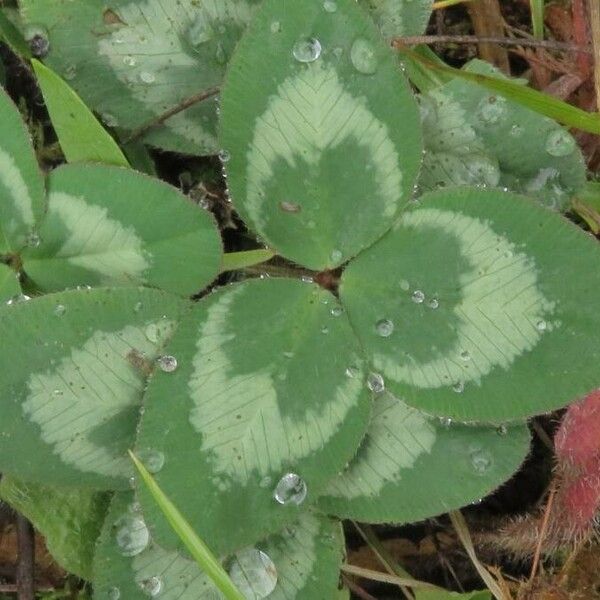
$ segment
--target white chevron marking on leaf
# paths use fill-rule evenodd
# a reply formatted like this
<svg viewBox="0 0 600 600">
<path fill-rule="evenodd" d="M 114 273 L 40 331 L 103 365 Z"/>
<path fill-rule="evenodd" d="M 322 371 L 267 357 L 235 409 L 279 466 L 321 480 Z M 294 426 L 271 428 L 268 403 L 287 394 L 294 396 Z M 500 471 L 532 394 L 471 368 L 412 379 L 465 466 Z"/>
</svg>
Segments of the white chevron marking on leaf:
<svg viewBox="0 0 600 600">
<path fill-rule="evenodd" d="M 387 126 L 375 117 L 369 109 L 365 98 L 353 97 L 344 87 L 333 68 L 324 66 L 319 61 L 306 66 L 301 73 L 286 80 L 279 86 L 277 94 L 271 98 L 264 114 L 257 120 L 253 141 L 248 151 L 247 208 L 255 222 L 263 225 L 264 186 L 275 176 L 276 160 L 284 160 L 291 168 L 298 168 L 302 161 L 312 165 L 318 164 L 324 151 L 329 148 L 334 148 L 347 139 L 353 139 L 356 144 L 369 149 L 378 187 L 373 194 L 379 195 L 383 203 L 383 216 L 394 216 L 402 191 L 401 187 L 402 177 L 398 153 L 389 135 Z"/>
<path fill-rule="evenodd" d="M 274 364 L 252 374 L 237 375 L 227 355 L 226 346 L 235 339 L 235 334 L 228 329 L 231 306 L 235 298 L 243 292 L 243 288 L 238 288 L 224 295 L 208 309 L 206 319 L 201 328 L 197 344 L 198 351 L 193 360 L 194 369 L 189 385 L 194 404 L 189 421 L 202 436 L 202 450 L 209 454 L 215 475 L 224 475 L 243 485 L 253 476 L 263 477 L 280 473 L 284 465 L 296 462 L 320 449 L 327 440 L 336 433 L 360 395 L 362 386 L 360 379 L 345 378 L 331 398 L 324 398 L 321 407 L 307 409 L 302 419 L 294 420 L 282 414 L 271 371 L 275 368 Z M 229 487 L 227 479 L 220 481 L 221 487 Z"/>
<path fill-rule="evenodd" d="M 132 226 L 126 226 L 108 216 L 107 208 L 89 204 L 82 198 L 59 192 L 50 193 L 48 215 L 56 215 L 68 230 L 69 234 L 62 246 L 55 254 L 55 258 L 62 258 L 74 265 L 97 273 L 106 277 L 108 281 L 117 278 L 142 279 L 144 273 L 150 266 L 148 254 L 144 251 L 143 242 Z"/>
<path fill-rule="evenodd" d="M 453 310 L 453 316 L 456 320 L 453 333 L 455 340 L 453 347 L 434 359 L 419 362 L 411 356 L 404 364 L 400 358 L 377 354 L 374 358 L 375 365 L 386 377 L 420 388 L 434 388 L 472 381 L 478 383 L 497 366 L 507 370 L 518 357 L 534 348 L 544 334 L 557 325 L 546 321 L 555 309 L 555 303 L 545 298 L 538 285 L 537 271 L 534 261 L 507 239 L 494 231 L 489 223 L 457 212 L 423 208 L 406 213 L 398 224 L 396 229 L 411 228 L 434 236 L 437 229 L 456 238 L 462 256 L 471 268 L 461 274 L 458 282 L 461 298 Z M 466 361 L 460 359 L 463 352 L 468 352 L 470 359 Z M 545 323 L 543 328 L 538 327 L 540 322 Z"/>
<path fill-rule="evenodd" d="M 9 193 L 14 203 L 16 210 L 20 217 L 22 223 L 31 227 L 35 224 L 35 220 L 33 212 L 33 203 L 26 183 L 20 170 L 14 160 L 12 156 L 0 148 L 0 183 Z M 14 230 L 19 224 L 15 222 L 11 223 L 2 223 L 2 227 L 7 231 Z M 8 202 L 9 200 L 3 198 L 3 202 Z"/>
<path fill-rule="evenodd" d="M 110 434 L 105 435 L 106 443 L 100 446 L 91 438 L 96 431 L 126 410 L 139 404 L 146 376 L 128 360 L 132 351 L 151 360 L 156 358 L 157 346 L 148 340 L 143 328 L 128 326 L 120 331 L 108 333 L 96 331 L 81 348 L 73 348 L 69 356 L 62 359 L 58 365 L 44 372 L 31 374 L 28 382 L 29 396 L 23 404 L 25 416 L 40 427 L 42 440 L 54 448 L 54 452 L 65 462 L 82 471 L 98 473 L 109 476 L 121 476 L 131 472 L 130 461 L 124 453 L 125 447 L 118 450 L 110 447 Z M 158 327 L 167 336 L 175 325 L 171 321 L 164 320 L 149 325 Z M 124 440 L 114 440 L 117 446 Z"/>
<path fill-rule="evenodd" d="M 365 439 L 357 457 L 351 462 L 348 469 L 331 482 L 325 494 L 336 497 L 351 499 L 359 497 L 376 497 L 386 484 L 402 481 L 402 472 L 412 468 L 420 456 L 430 452 L 436 440 L 436 430 L 427 418 L 421 413 L 407 406 L 389 394 L 376 401 L 371 423 Z"/>
</svg>

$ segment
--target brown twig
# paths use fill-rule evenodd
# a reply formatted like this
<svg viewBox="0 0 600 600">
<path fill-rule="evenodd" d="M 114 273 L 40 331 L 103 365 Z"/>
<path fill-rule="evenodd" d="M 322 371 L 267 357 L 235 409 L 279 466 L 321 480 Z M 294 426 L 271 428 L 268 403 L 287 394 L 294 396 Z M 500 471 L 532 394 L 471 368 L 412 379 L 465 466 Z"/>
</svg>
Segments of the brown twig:
<svg viewBox="0 0 600 600">
<path fill-rule="evenodd" d="M 550 491 L 547 502 L 542 523 L 540 530 L 536 547 L 529 581 L 532 582 L 536 575 L 539 564 L 542 551 L 542 547 L 547 531 L 551 512 L 556 491 L 556 488 L 553 486 Z"/>
<path fill-rule="evenodd" d="M 475 35 L 479 37 L 496 37 L 504 35 L 504 21 L 500 7 L 499 0 L 478 0 L 477 2 L 467 3 L 466 8 L 472 23 Z M 480 42 L 478 47 L 480 58 L 489 62 L 497 67 L 506 74 L 510 76 L 510 67 L 507 50 L 497 44 Z"/>
<path fill-rule="evenodd" d="M 367 592 L 361 587 L 357 584 L 349 577 L 343 574 L 342 579 L 344 583 L 353 594 L 357 596 L 363 600 L 377 600 L 376 598 Z"/>
<path fill-rule="evenodd" d="M 153 128 L 162 124 L 170 118 L 178 114 L 194 105 L 199 103 L 219 93 L 219 87 L 213 87 L 186 98 L 157 117 L 143 124 L 132 131 L 125 141 L 126 143 L 136 140 Z"/>
<path fill-rule="evenodd" d="M 593 69 L 594 67 L 594 74 L 596 97 L 596 103 L 599 111 L 600 109 L 600 2 L 597 0 L 588 0 L 593 48 L 594 48 L 593 56 L 594 60 Z"/>
<path fill-rule="evenodd" d="M 567 43 L 550 40 L 537 40 L 525 38 L 485 37 L 470 35 L 425 35 L 421 36 L 410 36 L 393 39 L 393 45 L 409 45 L 428 44 L 445 43 L 468 44 L 491 43 L 509 46 L 534 47 L 538 47 L 569 52 L 574 51 L 592 54 L 593 50 L 589 48 Z"/>
<path fill-rule="evenodd" d="M 35 540 L 33 527 L 29 521 L 23 516 L 18 514 L 16 519 L 18 548 L 17 583 L 17 594 L 18 600 L 34 600 L 35 596 L 34 577 L 35 549 Z"/>
</svg>

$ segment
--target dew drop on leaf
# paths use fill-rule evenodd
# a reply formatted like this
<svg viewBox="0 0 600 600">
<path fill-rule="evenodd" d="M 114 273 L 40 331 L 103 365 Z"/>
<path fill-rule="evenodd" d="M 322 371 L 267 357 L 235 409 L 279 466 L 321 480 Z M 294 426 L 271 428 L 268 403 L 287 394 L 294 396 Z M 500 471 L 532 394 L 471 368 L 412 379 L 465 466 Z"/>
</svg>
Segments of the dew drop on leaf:
<svg viewBox="0 0 600 600">
<path fill-rule="evenodd" d="M 502 424 L 503 425 L 498 426 L 496 430 L 497 434 L 501 436 L 503 436 L 507 435 L 508 431 L 508 427 L 506 425 Z"/>
<path fill-rule="evenodd" d="M 229 575 L 232 581 L 244 597 L 248 600 L 261 600 L 271 594 L 277 585 L 277 571 L 275 565 L 267 554 L 255 548 L 247 548 L 236 553 L 231 560 L 228 569 Z"/>
<path fill-rule="evenodd" d="M 435 310 L 436 309 L 439 307 L 439 300 L 436 298 L 432 298 L 434 299 L 429 300 L 427 304 L 428 307 Z"/>
<path fill-rule="evenodd" d="M 469 352 L 465 350 L 461 352 L 460 357 L 463 361 L 467 362 L 471 360 L 471 356 Z"/>
<path fill-rule="evenodd" d="M 129 55 L 127 55 L 123 57 L 123 62 L 126 66 L 130 66 L 132 67 L 136 65 L 137 61 L 134 56 Z"/>
<path fill-rule="evenodd" d="M 546 330 L 547 328 L 547 323 L 545 320 L 541 320 L 537 322 L 536 325 L 537 330 L 541 332 Z"/>
<path fill-rule="evenodd" d="M 50 44 L 48 32 L 45 28 L 35 25 L 31 25 L 25 29 L 24 34 L 25 39 L 27 42 L 33 56 L 37 58 L 43 58 L 47 56 L 50 50 Z"/>
<path fill-rule="evenodd" d="M 487 451 L 478 449 L 471 452 L 471 463 L 476 473 L 481 474 L 485 474 L 492 467 L 493 461 L 491 454 Z"/>
<path fill-rule="evenodd" d="M 218 156 L 220 160 L 222 163 L 226 163 L 230 161 L 231 157 L 231 156 L 230 152 L 224 149 L 223 149 L 219 151 Z"/>
<path fill-rule="evenodd" d="M 385 389 L 385 382 L 381 374 L 375 373 L 370 373 L 367 380 L 367 387 L 375 393 L 382 393 Z"/>
<path fill-rule="evenodd" d="M 57 304 L 55 307 L 53 312 L 55 316 L 62 316 L 66 313 L 66 309 L 65 305 L 61 304 Z"/>
<path fill-rule="evenodd" d="M 341 251 L 337 249 L 334 249 L 331 253 L 330 257 L 332 262 L 336 263 L 340 261 L 342 257 L 343 256 Z"/>
<path fill-rule="evenodd" d="M 158 596 L 162 592 L 163 588 L 163 581 L 159 576 L 153 576 L 140 582 L 139 584 L 142 591 L 152 598 Z"/>
<path fill-rule="evenodd" d="M 148 71 L 143 71 L 139 73 L 139 78 L 141 82 L 147 84 L 151 84 L 155 82 L 156 78 L 154 74 Z"/>
<path fill-rule="evenodd" d="M 64 79 L 68 81 L 71 81 L 75 79 L 77 75 L 77 69 L 75 65 L 70 65 L 64 70 L 63 75 Z"/>
<path fill-rule="evenodd" d="M 270 26 L 270 29 L 272 33 L 279 33 L 281 30 L 281 23 L 278 21 L 273 21 Z"/>
<path fill-rule="evenodd" d="M 331 13 L 335 13 L 337 10 L 337 4 L 335 1 L 331 0 L 325 0 L 323 4 L 323 7 L 326 12 Z"/>
<path fill-rule="evenodd" d="M 107 596 L 108 600 L 120 600 L 121 596 L 121 593 L 119 588 L 117 587 L 113 587 L 109 589 Z"/>
<path fill-rule="evenodd" d="M 163 467 L 165 463 L 165 456 L 162 452 L 151 449 L 146 450 L 139 451 L 138 457 L 140 460 L 151 474 L 155 474 L 159 472 Z"/>
<path fill-rule="evenodd" d="M 296 214 L 300 212 L 301 212 L 301 207 L 297 203 L 283 201 L 279 203 L 279 205 L 280 209 L 284 212 Z"/>
<path fill-rule="evenodd" d="M 416 290 L 412 295 L 412 300 L 417 304 L 421 304 L 424 302 L 425 298 L 425 294 L 420 290 Z"/>
<path fill-rule="evenodd" d="M 321 56 L 322 50 L 321 42 L 315 38 L 308 38 L 297 41 L 295 44 L 292 51 L 294 58 L 298 61 L 304 63 L 310 63 L 316 61 Z"/>
<path fill-rule="evenodd" d="M 381 319 L 376 323 L 375 328 L 377 334 L 381 337 L 387 337 L 391 336 L 394 330 L 394 323 L 389 319 Z"/>
<path fill-rule="evenodd" d="M 342 315 L 343 313 L 343 308 L 340 306 L 334 306 L 331 310 L 330 312 L 333 317 L 338 317 Z"/>
<path fill-rule="evenodd" d="M 31 248 L 35 248 L 39 247 L 41 243 L 41 239 L 39 235 L 35 232 L 32 232 L 27 236 L 26 241 L 26 245 Z"/>
<path fill-rule="evenodd" d="M 169 355 L 163 355 L 158 358 L 157 361 L 160 370 L 166 373 L 172 373 L 177 369 L 178 363 L 177 359 L 173 356 Z"/>
<path fill-rule="evenodd" d="M 350 366 L 346 368 L 345 373 L 347 377 L 352 378 L 359 376 L 360 372 L 360 370 L 355 366 Z"/>
<path fill-rule="evenodd" d="M 129 557 L 138 555 L 148 546 L 150 539 L 149 531 L 145 523 L 141 518 L 131 515 L 125 515 L 115 523 L 116 529 L 115 537 L 117 545 L 121 554 Z"/>
<path fill-rule="evenodd" d="M 410 288 L 410 283 L 406 280 L 401 280 L 400 283 L 400 288 L 404 291 L 408 291 Z"/>
<path fill-rule="evenodd" d="M 27 301 L 31 299 L 30 296 L 23 294 L 17 294 L 8 300 L 6 303 L 9 306 L 22 303 Z"/>
<path fill-rule="evenodd" d="M 294 505 L 298 506 L 302 504 L 306 498 L 307 494 L 307 486 L 304 480 L 298 475 L 294 473 L 287 473 L 280 479 L 275 488 L 273 495 L 274 499 L 281 505 Z"/>
<path fill-rule="evenodd" d="M 546 141 L 545 148 L 548 154 L 555 157 L 562 157 L 570 155 L 574 152 L 576 145 L 574 138 L 564 129 L 558 129 L 551 132 Z"/>
<path fill-rule="evenodd" d="M 465 386 L 464 382 L 460 381 L 459 381 L 452 386 L 452 390 L 457 393 L 461 393 L 464 391 L 465 387 Z"/>
<path fill-rule="evenodd" d="M 374 47 L 369 41 L 363 38 L 357 38 L 354 42 L 351 48 L 350 57 L 352 64 L 357 71 L 363 74 L 369 75 L 374 74 L 377 70 L 378 62 Z"/>
</svg>

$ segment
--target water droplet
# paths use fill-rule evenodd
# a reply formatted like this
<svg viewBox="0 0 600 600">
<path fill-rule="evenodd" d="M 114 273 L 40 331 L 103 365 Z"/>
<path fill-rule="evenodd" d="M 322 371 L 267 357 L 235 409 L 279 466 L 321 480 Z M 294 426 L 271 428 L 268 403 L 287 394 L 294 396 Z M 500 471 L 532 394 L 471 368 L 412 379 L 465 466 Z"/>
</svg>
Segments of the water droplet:
<svg viewBox="0 0 600 600">
<path fill-rule="evenodd" d="M 35 232 L 30 232 L 26 239 L 26 244 L 28 247 L 35 248 L 39 247 L 41 243 L 41 239 L 39 235 Z"/>
<path fill-rule="evenodd" d="M 120 600 L 121 596 L 121 592 L 119 588 L 117 587 L 113 587 L 108 590 L 107 596 L 108 600 Z"/>
<path fill-rule="evenodd" d="M 350 366 L 346 368 L 345 373 L 347 377 L 351 378 L 355 378 L 359 376 L 360 372 L 359 368 L 355 366 Z"/>
<path fill-rule="evenodd" d="M 301 505 L 307 497 L 307 486 L 304 480 L 298 475 L 294 473 L 287 473 L 280 479 L 275 488 L 273 496 L 278 503 L 284 505 Z"/>
<path fill-rule="evenodd" d="M 129 557 L 138 555 L 148 546 L 150 539 L 149 531 L 144 521 L 139 517 L 131 515 L 125 515 L 115 523 L 116 530 L 115 537 L 117 545 L 121 554 Z"/>
<path fill-rule="evenodd" d="M 496 430 L 497 434 L 501 436 L 503 436 L 507 435 L 508 431 L 508 427 L 506 425 L 502 424 L 503 425 L 498 426 Z"/>
<path fill-rule="evenodd" d="M 518 125 L 513 125 L 510 130 L 510 134 L 515 137 L 517 137 L 523 134 L 524 130 L 522 126 Z"/>
<path fill-rule="evenodd" d="M 400 287 L 403 291 L 407 291 L 410 289 L 410 285 L 408 281 L 406 280 L 401 280 L 400 283 Z"/>
<path fill-rule="evenodd" d="M 63 396 L 64 392 L 63 391 L 59 389 L 55 389 L 53 392 L 53 395 L 58 397 Z"/>
<path fill-rule="evenodd" d="M 162 333 L 161 329 L 157 323 L 151 323 L 146 327 L 145 332 L 146 338 L 151 342 L 155 344 L 159 343 L 162 337 Z"/>
<path fill-rule="evenodd" d="M 546 330 L 547 328 L 547 323 L 545 320 L 541 320 L 537 322 L 536 325 L 537 330 L 541 332 Z"/>
<path fill-rule="evenodd" d="M 419 304 L 423 303 L 425 299 L 425 294 L 420 290 L 416 290 L 412 295 L 412 299 L 414 303 Z"/>
<path fill-rule="evenodd" d="M 158 358 L 157 361 L 160 370 L 166 373 L 172 373 L 177 369 L 178 363 L 177 359 L 173 356 L 169 355 L 163 355 Z"/>
<path fill-rule="evenodd" d="M 471 452 L 471 463 L 475 471 L 479 474 L 485 474 L 492 467 L 493 461 L 491 454 L 484 450 L 478 449 Z"/>
<path fill-rule="evenodd" d="M 335 306 L 331 308 L 330 313 L 333 317 L 338 317 L 342 315 L 343 313 L 344 312 L 342 307 L 340 306 Z"/>
<path fill-rule="evenodd" d="M 375 393 L 382 393 L 385 389 L 385 382 L 381 374 L 371 372 L 369 375 L 367 381 L 367 387 Z"/>
<path fill-rule="evenodd" d="M 123 57 L 123 63 L 127 66 L 132 66 L 130 67 L 136 66 L 137 62 L 136 58 L 130 55 L 127 55 Z"/>
<path fill-rule="evenodd" d="M 329 328 L 325 325 L 321 327 L 321 333 L 324 334 L 328 334 L 329 332 Z"/>
<path fill-rule="evenodd" d="M 138 453 L 138 457 L 140 460 L 151 474 L 155 474 L 159 472 L 163 467 L 165 463 L 165 456 L 161 451 L 150 449 L 146 449 L 148 450 L 143 450 Z"/>
<path fill-rule="evenodd" d="M 68 81 L 72 81 L 77 75 L 77 69 L 75 65 L 70 65 L 64 70 L 63 75 L 64 79 Z"/>
<path fill-rule="evenodd" d="M 218 155 L 219 158 L 222 163 L 226 163 L 230 161 L 231 157 L 231 156 L 230 152 L 225 149 L 221 149 Z"/>
<path fill-rule="evenodd" d="M 279 33 L 281 30 L 281 23 L 278 21 L 273 21 L 270 26 L 270 29 L 272 33 Z"/>
<path fill-rule="evenodd" d="M 331 0 L 325 0 L 323 4 L 323 7 L 326 12 L 331 13 L 335 13 L 337 10 L 337 4 L 335 1 Z"/>
<path fill-rule="evenodd" d="M 427 304 L 429 308 L 436 310 L 439 306 L 439 300 L 436 298 L 432 298 L 434 299 L 429 300 Z"/>
<path fill-rule="evenodd" d="M 18 294 L 10 298 L 6 303 L 6 305 L 10 305 L 8 306 L 19 304 L 27 301 L 31 299 L 31 297 L 25 294 Z"/>
<path fill-rule="evenodd" d="M 214 32 L 208 20 L 203 16 L 198 16 L 191 24 L 186 33 L 186 37 L 191 46 L 196 49 L 214 38 Z"/>
<path fill-rule="evenodd" d="M 491 96 L 488 98 L 484 98 L 480 103 L 478 113 L 481 120 L 486 124 L 495 124 L 505 115 L 507 102 L 502 96 Z"/>
<path fill-rule="evenodd" d="M 439 422 L 442 427 L 446 428 L 450 428 L 453 422 L 452 418 L 446 417 L 439 417 Z"/>
<path fill-rule="evenodd" d="M 557 129 L 549 134 L 546 142 L 545 149 L 551 156 L 558 157 L 563 157 L 572 154 L 576 147 L 576 143 L 573 137 L 565 129 Z"/>
<path fill-rule="evenodd" d="M 50 44 L 48 32 L 45 28 L 35 25 L 27 26 L 24 32 L 24 37 L 28 44 L 33 56 L 37 58 L 43 58 L 47 56 L 50 50 Z"/>
<path fill-rule="evenodd" d="M 143 71 L 139 73 L 139 78 L 141 82 L 147 84 L 151 84 L 155 82 L 156 78 L 154 74 L 148 71 Z"/>
<path fill-rule="evenodd" d="M 394 324 L 391 320 L 387 319 L 382 319 L 377 322 L 375 326 L 376 331 L 379 336 L 383 337 L 387 337 L 391 336 L 394 330 Z"/>
<path fill-rule="evenodd" d="M 139 313 L 141 311 L 143 307 L 143 303 L 140 301 L 135 304 L 133 309 L 135 313 Z"/>
<path fill-rule="evenodd" d="M 314 279 L 310 276 L 304 275 L 300 278 L 303 283 L 307 283 L 311 284 L 314 283 Z"/>
<path fill-rule="evenodd" d="M 465 387 L 465 386 L 464 382 L 460 381 L 459 381 L 452 386 L 452 390 L 457 393 L 461 393 L 464 391 Z"/>
<path fill-rule="evenodd" d="M 310 63 L 316 61 L 321 56 L 322 48 L 321 43 L 316 38 L 307 38 L 297 41 L 293 48 L 293 55 L 296 60 L 303 63 Z"/>
<path fill-rule="evenodd" d="M 154 597 L 158 596 L 161 592 L 163 588 L 163 580 L 157 576 L 153 576 L 138 583 L 141 589 L 141 590 L 149 596 Z"/>
<path fill-rule="evenodd" d="M 284 351 L 283 353 L 283 357 L 287 359 L 291 359 L 294 357 L 294 353 L 290 351 Z"/>
<path fill-rule="evenodd" d="M 377 70 L 378 63 L 375 50 L 372 44 L 367 40 L 363 38 L 357 38 L 354 42 L 351 48 L 350 57 L 352 63 L 356 70 L 361 73 L 369 75 L 374 74 Z"/>
<path fill-rule="evenodd" d="M 236 553 L 232 558 L 228 567 L 229 576 L 244 598 L 248 600 L 262 600 L 271 594 L 276 587 L 278 575 L 275 565 L 267 554 L 255 548 L 247 548 Z"/>
<path fill-rule="evenodd" d="M 280 209 L 285 212 L 290 213 L 297 213 L 301 212 L 301 206 L 295 203 L 283 201 L 279 203 L 279 205 Z"/>
<path fill-rule="evenodd" d="M 332 262 L 335 263 L 339 262 L 342 258 L 342 253 L 340 250 L 334 249 L 331 253 L 330 257 Z"/>
<path fill-rule="evenodd" d="M 338 46 L 333 49 L 333 54 L 337 59 L 341 58 L 341 57 L 343 53 L 343 48 Z"/>
<path fill-rule="evenodd" d="M 471 356 L 469 352 L 465 350 L 460 353 L 460 358 L 464 361 L 469 361 L 471 360 Z"/>
<path fill-rule="evenodd" d="M 57 304 L 55 307 L 53 312 L 55 316 L 63 316 L 66 312 L 66 306 L 62 304 Z"/>
</svg>

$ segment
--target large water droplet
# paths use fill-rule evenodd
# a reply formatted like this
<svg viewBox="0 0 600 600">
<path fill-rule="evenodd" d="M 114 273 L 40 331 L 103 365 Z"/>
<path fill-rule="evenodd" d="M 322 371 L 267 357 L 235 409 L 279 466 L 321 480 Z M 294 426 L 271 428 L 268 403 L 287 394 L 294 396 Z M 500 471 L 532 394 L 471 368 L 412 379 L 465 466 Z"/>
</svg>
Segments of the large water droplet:
<svg viewBox="0 0 600 600">
<path fill-rule="evenodd" d="M 153 576 L 138 583 L 142 591 L 151 597 L 155 597 L 159 595 L 163 589 L 163 580 L 157 576 Z"/>
<path fill-rule="evenodd" d="M 139 78 L 141 82 L 147 84 L 151 84 L 155 82 L 156 78 L 156 77 L 152 72 L 146 71 L 141 71 L 139 74 Z"/>
<path fill-rule="evenodd" d="M 490 96 L 489 98 L 485 98 L 480 102 L 478 112 L 480 119 L 486 124 L 495 124 L 502 118 L 503 118 L 506 112 L 506 100 L 500 96 Z"/>
<path fill-rule="evenodd" d="M 276 586 L 278 577 L 276 567 L 268 555 L 258 549 L 252 548 L 247 548 L 236 553 L 231 560 L 228 569 L 229 575 L 232 581 L 244 597 L 248 600 L 262 600 L 271 594 Z"/>
<path fill-rule="evenodd" d="M 412 295 L 412 300 L 417 304 L 421 304 L 424 302 L 425 298 L 425 294 L 420 290 L 416 290 Z"/>
<path fill-rule="evenodd" d="M 331 13 L 335 13 L 337 10 L 337 4 L 335 1 L 331 0 L 325 0 L 323 3 L 323 7 L 325 11 Z"/>
<path fill-rule="evenodd" d="M 394 323 L 389 319 L 381 319 L 376 323 L 375 328 L 378 335 L 382 337 L 387 337 L 391 336 L 394 330 Z"/>
<path fill-rule="evenodd" d="M 220 160 L 222 163 L 226 163 L 230 161 L 231 157 L 231 156 L 230 152 L 225 149 L 223 149 L 219 151 L 218 156 Z"/>
<path fill-rule="evenodd" d="M 113 587 L 108 590 L 107 596 L 108 600 L 120 600 L 121 596 L 121 592 L 119 588 L 117 587 Z"/>
<path fill-rule="evenodd" d="M 157 450 L 151 449 L 147 449 L 139 452 L 137 456 L 151 474 L 155 474 L 159 472 L 163 467 L 165 463 L 165 455 L 161 452 Z"/>
<path fill-rule="evenodd" d="M 310 63 L 316 61 L 321 56 L 322 50 L 321 42 L 315 38 L 306 38 L 297 41 L 292 50 L 294 58 L 298 61 L 304 63 Z"/>
<path fill-rule="evenodd" d="M 573 137 L 564 129 L 558 129 L 550 133 L 546 141 L 545 149 L 551 156 L 558 157 L 563 157 L 572 154 L 576 147 L 576 143 Z"/>
<path fill-rule="evenodd" d="M 36 25 L 30 25 L 24 29 L 24 37 L 28 44 L 33 56 L 37 58 L 43 58 L 47 56 L 50 50 L 50 43 L 47 29 Z"/>
<path fill-rule="evenodd" d="M 306 498 L 308 490 L 305 481 L 298 475 L 294 473 L 287 473 L 280 479 L 275 488 L 273 495 L 274 499 L 280 504 L 285 505 L 299 505 L 303 503 Z"/>
<path fill-rule="evenodd" d="M 381 374 L 371 372 L 367 379 L 367 387 L 375 393 L 382 393 L 385 389 L 385 382 Z"/>
<path fill-rule="evenodd" d="M 471 463 L 476 473 L 481 474 L 485 474 L 492 467 L 493 461 L 492 455 L 487 451 L 480 449 L 476 449 L 471 452 Z"/>
<path fill-rule="evenodd" d="M 117 545 L 121 554 L 129 557 L 138 555 L 148 546 L 150 539 L 149 531 L 144 521 L 139 517 L 131 515 L 125 515 L 115 523 L 116 530 L 115 537 Z"/>
<path fill-rule="evenodd" d="M 378 62 L 375 50 L 372 44 L 367 40 L 363 38 L 357 38 L 354 42 L 351 48 L 350 55 L 351 62 L 357 71 L 366 75 L 374 74 L 377 70 Z"/>
<path fill-rule="evenodd" d="M 178 367 L 178 363 L 177 359 L 173 356 L 169 355 L 164 355 L 157 358 L 157 363 L 161 371 L 167 373 L 171 373 L 175 371 Z"/>
</svg>

